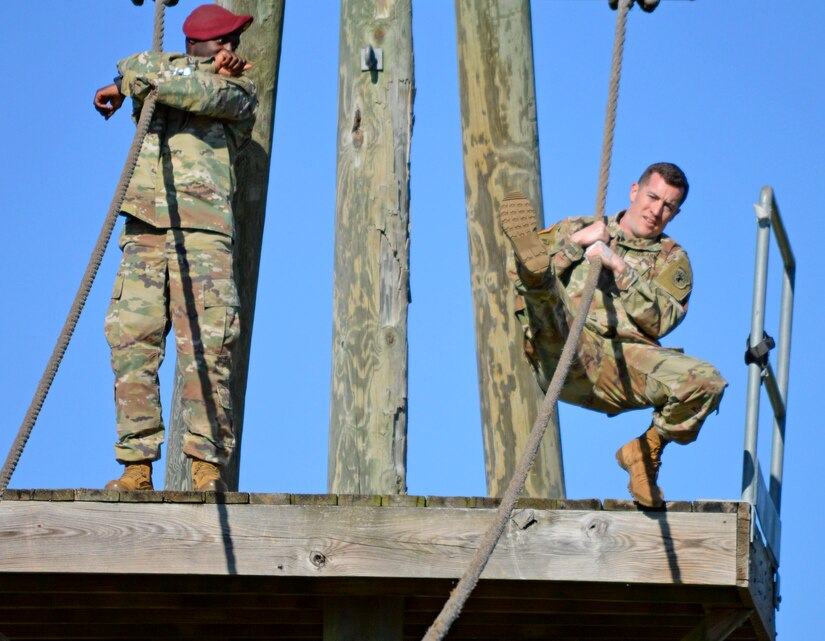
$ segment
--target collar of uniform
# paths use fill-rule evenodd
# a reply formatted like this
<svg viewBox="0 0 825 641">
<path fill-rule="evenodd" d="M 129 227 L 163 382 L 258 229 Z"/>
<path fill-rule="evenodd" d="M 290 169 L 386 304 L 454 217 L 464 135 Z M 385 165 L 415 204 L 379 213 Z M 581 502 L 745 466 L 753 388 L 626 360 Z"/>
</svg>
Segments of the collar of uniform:
<svg viewBox="0 0 825 641">
<path fill-rule="evenodd" d="M 638 238 L 632 237 L 625 233 L 619 224 L 621 217 L 625 214 L 625 210 L 621 210 L 618 214 L 607 219 L 608 232 L 611 238 L 615 239 L 618 244 L 628 248 L 640 251 L 660 251 L 662 247 L 660 241 L 662 237 L 650 238 Z"/>
</svg>

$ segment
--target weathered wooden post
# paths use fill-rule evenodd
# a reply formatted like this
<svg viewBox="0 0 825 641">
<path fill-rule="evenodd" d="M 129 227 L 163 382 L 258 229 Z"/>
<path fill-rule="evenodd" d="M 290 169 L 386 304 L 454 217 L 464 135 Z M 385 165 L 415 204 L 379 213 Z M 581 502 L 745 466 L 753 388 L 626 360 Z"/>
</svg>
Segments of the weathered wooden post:
<svg viewBox="0 0 825 641">
<path fill-rule="evenodd" d="M 235 358 L 232 397 L 236 443 L 235 453 L 226 473 L 226 481 L 231 490 L 237 489 L 239 472 L 245 396 L 256 296 L 268 184 L 285 0 L 219 0 L 218 4 L 236 13 L 253 15 L 255 20 L 243 36 L 240 53 L 253 62 L 253 67 L 247 72 L 257 85 L 259 102 L 256 121 L 251 143 L 244 152 L 236 168 L 237 188 L 234 203 L 236 226 L 235 259 L 236 279 L 241 302 L 241 338 Z M 171 417 L 167 440 L 168 445 L 165 488 L 175 490 L 191 489 L 190 462 L 182 453 L 182 439 L 184 428 L 180 411 L 180 379 L 176 378 Z"/>
<path fill-rule="evenodd" d="M 517 190 L 525 193 L 535 205 L 539 226 L 543 218 L 529 0 L 455 0 L 467 217 L 476 331 L 477 354 L 488 494 L 501 497 L 520 457 L 540 405 L 541 394 L 522 349 L 522 331 L 514 316 L 514 297 L 506 266 L 511 250 L 500 229 L 497 210 L 506 193 Z M 537 497 L 564 497 L 565 493 L 558 424 L 552 424 L 548 431 L 525 487 L 525 495 Z"/>
<path fill-rule="evenodd" d="M 407 311 L 409 299 L 409 165 L 414 87 L 410 0 L 346 0 L 342 1 L 339 58 L 337 178 L 331 403 L 328 486 L 330 492 L 357 494 L 402 494 L 406 492 L 407 371 Z"/>
<path fill-rule="evenodd" d="M 411 0 L 342 0 L 339 56 L 337 179 L 331 404 L 328 483 L 329 492 L 345 494 L 406 494 L 407 370 L 407 311 L 409 300 L 409 165 L 414 91 Z M 403 636 L 403 603 L 400 597 L 374 596 L 353 598 L 330 597 L 325 605 L 324 640 L 355 639 L 362 641 L 400 640 Z"/>
</svg>

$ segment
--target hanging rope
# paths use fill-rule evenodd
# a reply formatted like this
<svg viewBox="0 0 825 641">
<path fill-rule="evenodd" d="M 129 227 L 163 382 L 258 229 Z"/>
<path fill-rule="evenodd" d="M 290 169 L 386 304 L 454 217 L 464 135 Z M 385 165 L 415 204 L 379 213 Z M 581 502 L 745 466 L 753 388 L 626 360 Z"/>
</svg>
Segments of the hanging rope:
<svg viewBox="0 0 825 641">
<path fill-rule="evenodd" d="M 572 324 L 558 363 L 538 415 L 533 426 L 526 446 L 498 508 L 495 519 L 484 535 L 469 566 L 435 620 L 425 635 L 422 641 L 441 641 L 459 615 L 484 570 L 522 492 L 530 469 L 540 446 L 570 368 L 602 268 L 601 257 L 591 257 L 588 275 L 583 290 L 579 310 Z M 595 218 L 595 222 L 603 221 L 611 161 L 626 27 L 627 14 L 634 0 L 621 0 L 618 7 L 600 169 Z"/>
<path fill-rule="evenodd" d="M 144 103 L 130 150 L 107 215 L 81 282 L 56 344 L 5 462 L 0 473 L 0 499 L 4 493 L 30 435 L 75 329 L 108 245 L 137 162 L 138 156 L 154 112 L 156 103 L 156 95 L 154 89 Z M 169 0 L 155 0 L 153 47 L 155 51 L 161 52 L 163 47 L 165 7 Z"/>
</svg>

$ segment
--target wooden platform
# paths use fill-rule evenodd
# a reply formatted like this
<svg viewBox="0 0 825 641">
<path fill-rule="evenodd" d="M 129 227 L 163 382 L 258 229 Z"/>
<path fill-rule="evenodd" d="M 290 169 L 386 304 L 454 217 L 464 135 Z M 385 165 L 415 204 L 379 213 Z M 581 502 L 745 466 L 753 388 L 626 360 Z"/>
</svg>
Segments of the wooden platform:
<svg viewBox="0 0 825 641">
<path fill-rule="evenodd" d="M 8 490 L 0 505 L 0 633 L 10 639 L 323 639 L 325 613 L 334 607 L 401 608 L 404 639 L 420 639 L 471 558 L 476 542 L 493 516 L 496 500 L 487 498 L 397 497 L 228 493 L 224 495 L 173 492 L 123 493 L 88 490 Z M 664 640 L 724 639 L 772 641 L 775 635 L 773 569 L 758 535 L 751 539 L 751 506 L 732 502 L 668 503 L 664 509 L 641 511 L 631 501 L 564 501 L 525 499 L 520 503 L 475 593 L 449 635 L 449 639 L 637 639 Z M 717 631 L 737 627 L 728 637 Z"/>
</svg>

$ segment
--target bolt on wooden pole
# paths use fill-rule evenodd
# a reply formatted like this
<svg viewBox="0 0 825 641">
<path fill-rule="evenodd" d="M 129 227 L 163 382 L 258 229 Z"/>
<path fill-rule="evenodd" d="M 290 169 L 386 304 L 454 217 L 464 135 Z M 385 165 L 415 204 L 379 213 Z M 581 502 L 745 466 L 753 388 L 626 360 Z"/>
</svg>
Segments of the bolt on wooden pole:
<svg viewBox="0 0 825 641">
<path fill-rule="evenodd" d="M 499 227 L 498 205 L 510 191 L 524 192 L 536 207 L 539 229 L 543 223 L 530 8 L 529 0 L 455 0 L 467 218 L 476 332 L 476 342 L 488 494 L 501 497 L 522 453 L 541 402 L 541 394 L 523 350 L 523 330 L 514 315 L 515 300 L 507 266 L 512 260 L 510 247 Z M 554 419 L 550 425 L 523 493 L 533 497 L 565 497 L 559 426 Z"/>
<path fill-rule="evenodd" d="M 234 359 L 231 395 L 236 444 L 232 459 L 224 472 L 224 477 L 230 490 L 237 490 L 238 482 L 245 399 L 266 204 L 281 46 L 285 0 L 218 0 L 219 4 L 235 13 L 253 15 L 255 20 L 243 35 L 239 53 L 253 62 L 253 66 L 246 74 L 256 83 L 259 103 L 251 142 L 244 151 L 235 167 L 237 187 L 233 203 L 236 228 L 235 249 L 235 277 L 241 303 L 241 336 Z M 182 440 L 185 429 L 181 415 L 180 392 L 181 378 L 176 376 L 169 430 L 165 486 L 169 490 L 191 490 L 191 475 L 189 461 L 182 451 Z"/>
<path fill-rule="evenodd" d="M 407 314 L 409 294 L 409 169 L 414 89 L 411 0 L 344 0 L 341 4 L 338 105 L 337 182 L 335 238 L 332 367 L 328 476 L 328 491 L 335 493 L 368 494 L 406 494 L 407 408 Z"/>
</svg>

